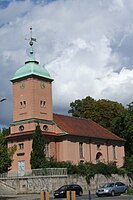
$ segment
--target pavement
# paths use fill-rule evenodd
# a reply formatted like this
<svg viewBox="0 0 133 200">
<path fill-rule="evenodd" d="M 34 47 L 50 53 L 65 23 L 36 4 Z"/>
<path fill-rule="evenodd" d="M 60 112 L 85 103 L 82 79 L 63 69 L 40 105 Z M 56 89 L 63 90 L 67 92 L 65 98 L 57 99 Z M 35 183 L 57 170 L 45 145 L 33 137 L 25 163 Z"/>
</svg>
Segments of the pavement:
<svg viewBox="0 0 133 200">
<path fill-rule="evenodd" d="M 8 195 L 0 195 L 0 200 L 40 200 L 40 194 L 24 194 L 18 195 L 20 194 L 14 195 L 10 195 L 12 194 Z"/>
</svg>

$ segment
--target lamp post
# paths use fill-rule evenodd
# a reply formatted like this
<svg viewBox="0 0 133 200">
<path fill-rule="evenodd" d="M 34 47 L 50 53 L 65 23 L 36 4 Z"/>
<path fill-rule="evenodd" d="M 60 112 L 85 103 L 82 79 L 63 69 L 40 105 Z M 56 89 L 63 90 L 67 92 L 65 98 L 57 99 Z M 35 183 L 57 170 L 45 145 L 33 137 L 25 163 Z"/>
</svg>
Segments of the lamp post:
<svg viewBox="0 0 133 200">
<path fill-rule="evenodd" d="M 6 100 L 6 97 L 4 97 L 0 99 L 0 102 L 2 102 Z"/>
</svg>

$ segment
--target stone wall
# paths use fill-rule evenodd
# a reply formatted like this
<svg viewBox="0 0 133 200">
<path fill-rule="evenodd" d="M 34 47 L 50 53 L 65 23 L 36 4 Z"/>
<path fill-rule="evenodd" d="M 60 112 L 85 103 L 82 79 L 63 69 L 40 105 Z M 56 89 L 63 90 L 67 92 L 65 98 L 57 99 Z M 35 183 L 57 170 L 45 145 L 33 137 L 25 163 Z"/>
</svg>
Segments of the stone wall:
<svg viewBox="0 0 133 200">
<path fill-rule="evenodd" d="M 11 187 L 15 190 L 17 194 L 22 193 L 39 193 L 42 191 L 49 191 L 51 194 L 52 196 L 53 191 L 57 189 L 63 185 L 72 183 L 76 183 L 81 185 L 85 194 L 89 193 L 88 192 L 88 186 L 86 182 L 85 177 L 83 177 L 75 175 L 71 176 L 57 177 L 48 177 L 44 176 L 34 177 L 26 177 L 8 178 L 4 178 L 0 179 L 0 182 L 4 183 L 6 185 Z M 99 185 L 101 185 L 106 182 L 116 181 L 120 181 L 133 187 L 133 181 L 129 180 L 127 176 L 124 176 L 112 175 L 112 177 L 108 177 L 108 178 L 102 175 L 96 175 L 94 179 L 92 181 L 91 179 L 90 189 L 93 194 Z"/>
</svg>

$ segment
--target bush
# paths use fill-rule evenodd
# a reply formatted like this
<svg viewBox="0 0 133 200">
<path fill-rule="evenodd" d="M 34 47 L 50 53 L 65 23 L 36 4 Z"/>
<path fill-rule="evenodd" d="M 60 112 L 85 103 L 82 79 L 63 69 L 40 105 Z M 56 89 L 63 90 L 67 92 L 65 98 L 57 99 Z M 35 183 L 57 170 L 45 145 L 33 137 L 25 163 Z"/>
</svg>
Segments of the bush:
<svg viewBox="0 0 133 200">
<path fill-rule="evenodd" d="M 129 172 L 133 173 L 133 155 L 129 157 L 127 157 L 129 156 L 125 157 L 124 162 L 124 168 Z"/>
</svg>

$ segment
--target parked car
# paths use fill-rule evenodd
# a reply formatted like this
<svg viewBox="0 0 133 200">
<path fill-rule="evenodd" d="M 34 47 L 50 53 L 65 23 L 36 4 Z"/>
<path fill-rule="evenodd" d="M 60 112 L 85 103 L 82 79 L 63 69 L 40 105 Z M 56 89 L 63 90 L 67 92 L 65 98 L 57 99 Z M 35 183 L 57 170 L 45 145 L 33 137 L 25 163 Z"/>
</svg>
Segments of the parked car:
<svg viewBox="0 0 133 200">
<path fill-rule="evenodd" d="M 68 184 L 70 185 L 65 185 L 61 187 L 54 192 L 54 198 L 66 198 L 67 194 L 67 191 L 74 191 L 77 193 L 75 194 L 81 196 L 83 194 L 83 190 L 81 186 L 77 184 Z"/>
<path fill-rule="evenodd" d="M 99 198 L 100 197 L 104 195 L 109 195 L 113 196 L 117 194 L 126 193 L 127 193 L 128 186 L 121 182 L 112 182 L 110 183 L 106 183 L 101 187 L 96 190 L 96 194 Z"/>
</svg>

